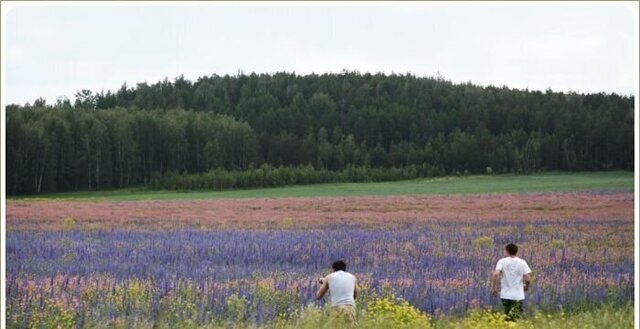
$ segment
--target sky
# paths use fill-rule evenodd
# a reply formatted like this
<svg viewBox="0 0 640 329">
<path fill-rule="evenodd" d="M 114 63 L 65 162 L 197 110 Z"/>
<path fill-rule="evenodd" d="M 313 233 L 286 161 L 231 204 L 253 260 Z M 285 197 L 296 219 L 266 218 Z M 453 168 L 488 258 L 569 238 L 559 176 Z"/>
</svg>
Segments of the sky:
<svg viewBox="0 0 640 329">
<path fill-rule="evenodd" d="M 19 6 L 11 9 L 4 20 L 5 46 L 3 53 L 6 71 L 5 98 L 6 104 L 31 102 L 42 95 L 51 104 L 60 96 L 67 96 L 73 101 L 76 91 L 86 88 L 96 91 L 117 90 L 125 81 L 129 86 L 146 81 L 150 83 L 182 75 L 189 79 L 216 74 L 291 72 L 301 74 L 358 70 L 362 72 L 411 73 L 420 76 L 441 76 L 447 80 L 524 89 L 634 94 L 638 60 L 635 51 L 637 35 L 633 4 L 536 4 L 520 5 L 498 4 L 415 4 L 385 5 L 227 5 L 79 6 Z"/>
</svg>

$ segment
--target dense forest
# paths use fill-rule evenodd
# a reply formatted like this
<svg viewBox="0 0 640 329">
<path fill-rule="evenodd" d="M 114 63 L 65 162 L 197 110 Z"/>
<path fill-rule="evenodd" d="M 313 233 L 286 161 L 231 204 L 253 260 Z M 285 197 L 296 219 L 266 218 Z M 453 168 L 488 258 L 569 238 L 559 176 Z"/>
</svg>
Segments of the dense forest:
<svg viewBox="0 0 640 329">
<path fill-rule="evenodd" d="M 118 91 L 78 91 L 73 104 L 68 98 L 59 98 L 56 104 L 47 104 L 41 97 L 31 104 L 7 106 L 7 192 L 12 195 L 143 186 L 171 189 L 220 189 L 346 181 L 376 181 L 474 173 L 529 172 L 543 170 L 632 170 L 634 142 L 633 97 L 613 94 L 587 94 L 535 91 L 452 83 L 441 78 L 427 78 L 410 75 L 364 74 L 346 71 L 340 74 L 304 75 L 285 73 L 202 77 L 193 82 L 181 77 L 152 84 L 140 83 L 133 87 L 123 85 Z"/>
</svg>

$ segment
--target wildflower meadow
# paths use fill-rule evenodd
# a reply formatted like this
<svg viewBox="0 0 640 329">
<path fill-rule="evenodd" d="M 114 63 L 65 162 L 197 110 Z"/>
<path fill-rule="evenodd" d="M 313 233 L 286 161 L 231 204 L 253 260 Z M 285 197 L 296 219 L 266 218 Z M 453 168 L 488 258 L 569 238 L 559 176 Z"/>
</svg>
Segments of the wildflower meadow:
<svg viewBox="0 0 640 329">
<path fill-rule="evenodd" d="M 520 256 L 528 261 L 533 271 L 534 284 L 525 303 L 528 320 L 520 324 L 534 324 L 544 313 L 561 314 L 578 310 L 611 308 L 614 316 L 633 301 L 633 221 L 627 216 L 577 219 L 561 217 L 556 210 L 553 218 L 519 220 L 511 218 L 504 210 L 505 219 L 474 218 L 405 220 L 343 220 L 282 218 L 270 226 L 256 226 L 241 222 L 230 225 L 216 225 L 217 221 L 192 227 L 181 225 L 160 229 L 153 225 L 116 228 L 70 217 L 44 221 L 26 218 L 14 218 L 8 222 L 15 227 L 7 233 L 7 321 L 9 328 L 160 327 L 315 327 L 313 320 L 322 322 L 325 302 L 314 300 L 318 277 L 327 274 L 331 260 L 348 259 L 348 270 L 358 275 L 361 294 L 357 301 L 361 326 L 380 327 L 387 322 L 417 327 L 453 325 L 462 328 L 469 317 L 475 316 L 487 321 L 499 320 L 497 300 L 490 296 L 489 277 L 504 245 L 515 240 L 521 247 Z M 555 195 L 574 207 L 592 207 L 631 198 L 629 193 Z M 491 196 L 468 198 L 483 207 L 482 198 L 495 203 Z M 575 203 L 585 197 L 592 198 L 592 205 Z M 525 203 L 527 194 L 513 198 Z M 260 202 L 247 199 L 242 205 Z M 527 206 L 537 207 L 534 201 Z"/>
</svg>

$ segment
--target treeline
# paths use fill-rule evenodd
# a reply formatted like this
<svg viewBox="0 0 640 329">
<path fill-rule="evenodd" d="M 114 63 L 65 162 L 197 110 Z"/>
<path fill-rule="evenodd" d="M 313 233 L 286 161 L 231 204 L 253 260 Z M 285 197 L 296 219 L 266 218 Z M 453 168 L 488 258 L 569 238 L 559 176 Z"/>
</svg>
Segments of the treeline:
<svg viewBox="0 0 640 329">
<path fill-rule="evenodd" d="M 218 169 L 199 174 L 189 174 L 169 171 L 163 175 L 157 174 L 151 180 L 151 188 L 155 189 L 178 190 L 223 190 L 262 187 L 278 187 L 290 185 L 303 185 L 325 183 L 348 182 L 377 182 L 403 180 L 425 177 L 433 177 L 445 175 L 441 169 L 427 165 L 409 165 L 402 168 L 372 168 L 368 166 L 349 166 L 345 169 L 338 171 L 330 171 L 326 169 L 315 169 L 312 165 L 293 167 L 275 167 L 265 164 L 258 168 L 249 168 L 243 171 L 233 171 Z M 457 172 L 458 175 L 465 174 Z"/>
<path fill-rule="evenodd" d="M 256 160 L 258 147 L 256 135 L 248 124 L 239 122 L 227 116 L 180 110 L 157 111 L 127 110 L 119 108 L 107 111 L 99 111 L 80 109 L 67 110 L 49 109 L 26 109 L 7 112 L 7 189 L 12 194 L 24 194 L 76 190 L 92 190 L 150 184 L 152 175 L 169 171 L 190 172 L 203 172 L 213 168 L 226 168 L 230 170 L 243 170 Z"/>
<path fill-rule="evenodd" d="M 134 88 L 123 85 L 119 90 L 96 93 L 88 90 L 79 91 L 74 102 L 61 98 L 51 106 L 40 98 L 32 104 L 7 106 L 7 189 L 10 195 L 146 185 L 158 188 L 231 188 L 324 182 L 388 180 L 460 173 L 527 172 L 542 170 L 600 170 L 633 168 L 633 98 L 614 94 L 585 94 L 530 91 L 452 83 L 439 78 L 422 78 L 410 75 L 361 74 L 356 72 L 337 74 L 303 76 L 287 73 L 203 77 L 194 82 L 182 78 L 153 84 L 141 83 Z M 278 176 L 277 184 L 265 179 L 267 173 Z"/>
</svg>

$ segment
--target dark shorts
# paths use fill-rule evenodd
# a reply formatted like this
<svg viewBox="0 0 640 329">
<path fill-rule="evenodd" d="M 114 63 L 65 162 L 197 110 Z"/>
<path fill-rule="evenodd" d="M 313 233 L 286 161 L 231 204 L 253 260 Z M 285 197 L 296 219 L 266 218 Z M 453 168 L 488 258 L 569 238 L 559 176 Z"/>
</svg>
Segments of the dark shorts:
<svg viewBox="0 0 640 329">
<path fill-rule="evenodd" d="M 504 311 L 508 321 L 514 321 L 522 317 L 523 311 L 523 301 L 519 300 L 501 299 L 502 304 L 504 308 Z"/>
</svg>

